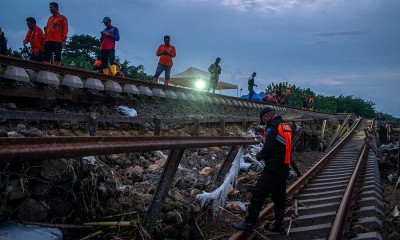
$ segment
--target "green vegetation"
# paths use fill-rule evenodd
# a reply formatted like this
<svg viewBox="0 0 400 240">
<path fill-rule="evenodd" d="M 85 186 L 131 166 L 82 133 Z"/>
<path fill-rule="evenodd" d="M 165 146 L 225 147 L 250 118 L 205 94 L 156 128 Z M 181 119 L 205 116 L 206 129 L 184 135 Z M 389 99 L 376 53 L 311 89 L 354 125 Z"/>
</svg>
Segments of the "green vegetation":
<svg viewBox="0 0 400 240">
<path fill-rule="evenodd" d="M 307 89 L 303 89 L 294 85 L 288 84 L 288 82 L 285 82 L 276 84 L 273 83 L 268 86 L 266 90 L 271 93 L 274 92 L 277 87 L 281 87 L 282 93 L 285 93 L 285 90 L 290 86 L 292 93 L 290 107 L 302 108 L 302 102 L 301 98 L 305 93 L 308 97 L 313 96 L 315 100 L 314 107 L 316 111 L 331 113 L 339 113 L 343 112 L 354 113 L 359 116 L 362 116 L 368 118 L 372 118 L 376 116 L 375 105 L 373 102 L 364 100 L 353 96 L 346 96 L 340 95 L 339 97 L 318 95 L 316 94 L 308 88 Z M 396 120 L 394 117 L 386 114 L 385 116 L 396 122 Z"/>
</svg>

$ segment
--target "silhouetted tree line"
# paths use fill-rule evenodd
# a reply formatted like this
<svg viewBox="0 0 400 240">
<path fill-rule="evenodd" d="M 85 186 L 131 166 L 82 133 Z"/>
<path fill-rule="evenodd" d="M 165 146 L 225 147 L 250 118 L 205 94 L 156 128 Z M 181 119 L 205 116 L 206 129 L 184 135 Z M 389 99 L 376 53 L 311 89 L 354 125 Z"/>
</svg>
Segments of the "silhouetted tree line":
<svg viewBox="0 0 400 240">
<path fill-rule="evenodd" d="M 319 94 L 315 94 L 312 90 L 308 88 L 304 89 L 299 87 L 294 84 L 288 84 L 288 82 L 282 82 L 277 84 L 273 83 L 267 86 L 266 91 L 271 92 L 269 93 L 275 92 L 276 87 L 280 87 L 283 93 L 285 92 L 286 88 L 291 88 L 292 93 L 291 100 L 289 106 L 298 108 L 302 108 L 302 102 L 301 97 L 305 94 L 309 96 L 313 96 L 315 100 L 314 105 L 315 112 L 316 111 L 331 113 L 341 113 L 343 112 L 354 113 L 359 116 L 370 118 L 376 117 L 378 113 L 375 110 L 375 103 L 370 101 L 366 101 L 361 98 L 352 96 L 353 95 L 347 96 L 340 95 L 339 97 L 331 96 L 324 96 Z M 392 121 L 400 121 L 391 115 L 379 113 Z"/>
</svg>

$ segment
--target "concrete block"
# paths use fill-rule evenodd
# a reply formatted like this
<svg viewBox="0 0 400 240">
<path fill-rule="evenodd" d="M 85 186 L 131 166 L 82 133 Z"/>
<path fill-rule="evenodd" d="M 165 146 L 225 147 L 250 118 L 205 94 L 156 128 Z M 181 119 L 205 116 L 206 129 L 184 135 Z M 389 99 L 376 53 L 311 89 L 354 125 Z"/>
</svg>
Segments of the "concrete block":
<svg viewBox="0 0 400 240">
<path fill-rule="evenodd" d="M 139 86 L 139 91 L 141 95 L 153 96 L 153 93 L 152 92 L 148 87 L 144 86 Z"/>
<path fill-rule="evenodd" d="M 212 98 L 213 103 L 218 104 L 221 102 L 217 99 L 219 98 L 213 97 Z"/>
<path fill-rule="evenodd" d="M 212 103 L 214 102 L 212 100 L 211 97 L 207 96 L 204 96 L 205 102 Z"/>
<path fill-rule="evenodd" d="M 40 71 L 36 71 L 31 69 L 25 69 L 29 76 L 31 80 L 31 81 L 35 81 L 39 72 Z"/>
<path fill-rule="evenodd" d="M 197 100 L 193 94 L 189 93 L 186 94 L 186 95 L 188 99 L 188 100 L 193 101 L 197 101 Z"/>
<path fill-rule="evenodd" d="M 74 76 L 69 74 L 66 74 L 63 78 L 61 82 L 61 85 L 64 86 L 78 88 L 83 88 L 83 83 L 79 77 L 78 76 Z"/>
<path fill-rule="evenodd" d="M 7 66 L 2 76 L 3 78 L 18 81 L 25 82 L 29 82 L 30 80 L 30 78 L 28 74 L 25 69 L 13 66 Z"/>
<path fill-rule="evenodd" d="M 248 103 L 247 103 L 244 101 L 240 102 L 242 103 L 242 107 L 248 108 L 246 107 L 248 107 Z"/>
<path fill-rule="evenodd" d="M 203 96 L 199 94 L 198 94 L 194 97 L 196 97 L 197 101 L 201 102 L 205 102 L 205 100 Z"/>
<path fill-rule="evenodd" d="M 354 240 L 381 240 L 383 239 L 379 232 L 369 232 L 365 233 L 361 233 L 357 234 L 358 235 L 354 238 L 351 239 Z"/>
<path fill-rule="evenodd" d="M 231 106 L 234 104 L 230 101 L 232 100 L 226 99 L 225 100 L 226 104 Z"/>
<path fill-rule="evenodd" d="M 242 101 L 239 101 L 238 99 L 237 104 L 238 107 L 243 107 L 243 105 Z"/>
<path fill-rule="evenodd" d="M 51 72 L 41 70 L 38 74 L 36 80 L 36 82 L 45 83 L 45 84 L 54 85 L 60 85 L 60 81 L 56 74 Z"/>
<path fill-rule="evenodd" d="M 165 90 L 165 94 L 167 98 L 176 99 L 178 98 L 174 91 L 170 90 Z"/>
<path fill-rule="evenodd" d="M 138 88 L 135 85 L 131 84 L 124 84 L 123 88 L 123 92 L 125 93 L 134 94 L 138 94 L 140 93 Z"/>
<path fill-rule="evenodd" d="M 184 101 L 188 100 L 188 98 L 184 93 L 177 91 L 176 94 L 177 98 L 181 100 L 186 100 Z"/>
<path fill-rule="evenodd" d="M 105 90 L 110 91 L 121 93 L 122 93 L 122 89 L 120 85 L 116 82 L 109 80 L 106 82 L 105 89 Z"/>
<path fill-rule="evenodd" d="M 165 98 L 166 96 L 166 95 L 162 89 L 156 88 L 155 88 L 151 89 L 151 90 L 153 94 L 153 96 L 160 97 L 161 97 Z"/>
<path fill-rule="evenodd" d="M 364 218 L 359 218 L 357 222 L 354 224 L 358 224 L 361 225 L 366 228 L 371 229 L 377 230 L 382 228 L 382 222 L 376 217 L 362 217 Z"/>
<path fill-rule="evenodd" d="M 218 98 L 219 103 L 221 104 L 225 104 L 225 100 L 222 98 Z"/>
<path fill-rule="evenodd" d="M 102 82 L 100 80 L 92 78 L 89 78 L 84 81 L 84 88 L 90 89 L 94 89 L 97 90 L 102 91 L 104 90 L 104 86 Z"/>
</svg>

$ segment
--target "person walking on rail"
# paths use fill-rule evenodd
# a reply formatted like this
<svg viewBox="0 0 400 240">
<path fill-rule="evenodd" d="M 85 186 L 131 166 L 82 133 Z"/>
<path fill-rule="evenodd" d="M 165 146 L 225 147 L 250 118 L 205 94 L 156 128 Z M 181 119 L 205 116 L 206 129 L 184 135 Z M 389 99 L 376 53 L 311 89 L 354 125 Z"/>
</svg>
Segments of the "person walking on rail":
<svg viewBox="0 0 400 240">
<path fill-rule="evenodd" d="M 115 64 L 115 49 L 116 41 L 120 41 L 120 36 L 118 28 L 114 27 L 111 23 L 111 19 L 108 17 L 104 17 L 102 22 L 106 27 L 101 33 L 101 39 L 100 37 L 101 43 L 100 51 L 101 65 L 101 70 L 102 68 L 104 74 L 109 74 L 109 69 L 108 64 L 110 64 L 111 74 L 112 75 L 116 75 L 117 71 L 117 68 Z"/>
<path fill-rule="evenodd" d="M 248 80 L 248 86 L 249 94 L 248 99 L 251 100 L 254 94 L 254 86 L 259 87 L 255 84 L 255 80 L 254 79 L 256 75 L 256 72 L 253 72 L 253 73 L 249 79 Z"/>
<path fill-rule="evenodd" d="M 39 62 L 43 62 L 44 46 L 44 35 L 42 29 L 38 26 L 36 24 L 36 20 L 32 17 L 28 17 L 26 20 L 28 28 L 29 29 L 23 42 L 24 45 L 28 43 L 30 43 L 31 47 L 30 52 L 30 60 Z"/>
<path fill-rule="evenodd" d="M 50 11 L 53 15 L 49 17 L 47 24 L 45 28 L 45 33 L 44 56 L 44 63 L 49 64 L 53 53 L 54 53 L 54 65 L 61 65 L 61 56 L 62 48 L 65 48 L 68 32 L 68 22 L 67 18 L 59 13 L 59 5 L 55 2 L 50 2 Z"/>
<path fill-rule="evenodd" d="M 308 102 L 308 109 L 312 111 L 314 111 L 314 99 L 312 95 L 311 94 Z"/>
<path fill-rule="evenodd" d="M 309 101 L 308 103 L 308 98 L 306 94 L 304 94 L 302 98 L 302 108 L 303 110 L 307 110 L 308 106 Z"/>
<path fill-rule="evenodd" d="M 264 160 L 265 166 L 253 190 L 250 204 L 248 208 L 244 222 L 240 223 L 233 222 L 232 227 L 238 230 L 247 231 L 252 231 L 257 221 L 265 199 L 270 195 L 274 204 L 275 218 L 275 223 L 267 228 L 274 233 L 286 234 L 286 230 L 283 223 L 285 214 L 286 196 L 286 180 L 289 174 L 289 168 L 291 153 L 291 144 L 292 132 L 290 126 L 282 121 L 283 120 L 273 108 L 267 107 L 260 110 L 260 125 L 266 125 L 264 132 L 264 145 L 262 149 L 255 157 L 259 160 Z"/>
<path fill-rule="evenodd" d="M 7 52 L 7 39 L 5 37 L 4 33 L 0 27 L 0 54 L 5 55 Z"/>
<path fill-rule="evenodd" d="M 290 88 L 286 88 L 285 93 L 285 97 L 284 102 L 285 106 L 289 106 L 290 102 L 291 93 L 291 89 Z"/>
<path fill-rule="evenodd" d="M 165 71 L 165 78 L 164 85 L 168 86 L 171 70 L 173 63 L 172 58 L 176 57 L 176 52 L 175 47 L 170 44 L 170 36 L 166 35 L 165 37 L 164 35 L 164 44 L 160 45 L 156 53 L 156 56 L 160 57 L 156 70 L 153 81 L 153 83 L 158 83 L 158 79 L 162 72 Z"/>
<path fill-rule="evenodd" d="M 217 57 L 219 58 L 216 58 L 215 62 L 209 66 L 208 70 L 211 74 L 207 92 L 211 89 L 213 90 L 213 93 L 215 93 L 215 90 L 218 84 L 219 78 L 220 73 L 221 75 L 221 68 L 219 65 L 221 58 Z"/>
</svg>

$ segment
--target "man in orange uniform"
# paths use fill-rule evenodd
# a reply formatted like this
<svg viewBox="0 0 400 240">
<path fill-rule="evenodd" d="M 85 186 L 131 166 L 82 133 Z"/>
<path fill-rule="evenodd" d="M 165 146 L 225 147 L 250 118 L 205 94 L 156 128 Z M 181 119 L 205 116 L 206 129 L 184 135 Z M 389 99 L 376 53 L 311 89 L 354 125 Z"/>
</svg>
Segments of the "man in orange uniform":
<svg viewBox="0 0 400 240">
<path fill-rule="evenodd" d="M 283 121 L 283 120 L 273 108 L 267 107 L 260 110 L 260 125 L 266 125 L 264 132 L 264 144 L 262 150 L 256 154 L 256 160 L 263 160 L 265 164 L 264 168 L 253 190 L 250 204 L 248 207 L 246 216 L 244 222 L 240 223 L 231 223 L 232 227 L 238 230 L 247 231 L 252 231 L 257 221 L 265 199 L 270 196 L 274 204 L 275 218 L 275 223 L 267 229 L 274 233 L 286 234 L 286 230 L 284 226 L 284 220 L 286 201 L 286 180 L 290 171 L 289 167 L 291 155 L 291 146 L 292 132 L 290 126 Z"/>
<path fill-rule="evenodd" d="M 32 17 L 30 17 L 26 19 L 27 25 L 29 29 L 25 38 L 23 42 L 24 45 L 28 43 L 29 42 L 31 46 L 30 55 L 30 60 L 34 61 L 43 62 L 44 42 L 44 37 L 42 29 L 36 25 L 36 20 Z"/>
<path fill-rule="evenodd" d="M 173 63 L 172 58 L 176 56 L 176 52 L 175 47 L 170 44 L 170 36 L 164 36 L 164 44 L 159 46 L 158 51 L 157 49 L 156 56 L 160 57 L 156 71 L 154 76 L 153 83 L 158 83 L 158 79 L 162 72 L 165 71 L 165 78 L 164 85 L 166 85 L 167 87 L 170 78 L 170 74 Z"/>
<path fill-rule="evenodd" d="M 58 3 L 52 2 L 50 5 L 50 11 L 53 15 L 49 17 L 45 30 L 45 34 L 44 57 L 44 63 L 50 64 L 50 60 L 53 52 L 54 52 L 55 58 L 54 63 L 57 65 L 61 65 L 61 52 L 63 47 L 65 47 L 67 38 L 68 30 L 68 23 L 67 18 L 59 13 Z"/>
<path fill-rule="evenodd" d="M 291 90 L 290 88 L 286 88 L 285 93 L 285 97 L 284 102 L 286 106 L 289 106 L 290 102 Z"/>
<path fill-rule="evenodd" d="M 309 110 L 314 111 L 314 99 L 312 95 L 311 95 L 309 99 L 309 105 L 308 103 Z"/>
</svg>

